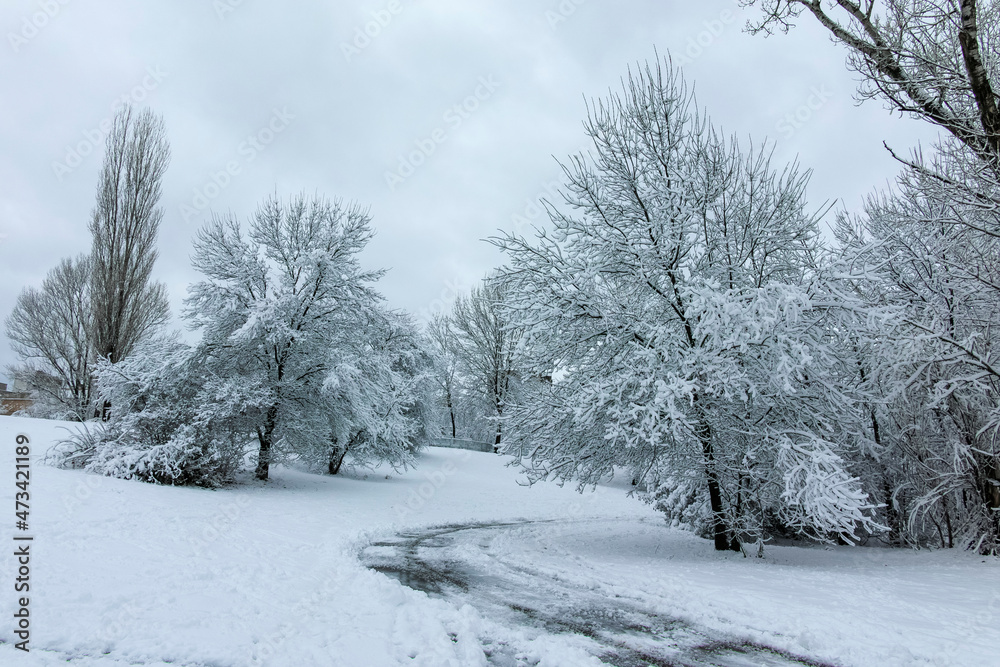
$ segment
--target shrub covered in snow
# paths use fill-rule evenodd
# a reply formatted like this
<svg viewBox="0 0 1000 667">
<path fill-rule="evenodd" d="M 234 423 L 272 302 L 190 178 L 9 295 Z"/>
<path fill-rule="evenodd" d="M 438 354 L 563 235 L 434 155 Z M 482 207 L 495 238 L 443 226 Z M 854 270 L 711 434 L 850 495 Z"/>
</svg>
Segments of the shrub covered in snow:
<svg viewBox="0 0 1000 667">
<path fill-rule="evenodd" d="M 97 375 L 101 388 L 101 399 L 110 404 L 110 420 L 102 424 L 91 423 L 59 444 L 52 453 L 55 463 L 82 468 L 101 474 L 164 484 L 190 484 L 214 486 L 228 480 L 239 466 L 247 447 L 246 431 L 238 426 L 247 411 L 256 409 L 252 392 L 231 395 L 236 385 L 202 375 L 195 351 L 174 338 L 152 340 L 140 346 L 134 354 L 115 364 L 104 362 L 98 366 Z"/>
<path fill-rule="evenodd" d="M 704 484 L 699 483 L 698 479 L 671 476 L 667 479 L 659 481 L 648 495 L 648 499 L 655 509 L 663 513 L 667 522 L 671 527 L 691 530 L 702 538 L 712 538 L 712 514 Z"/>
</svg>

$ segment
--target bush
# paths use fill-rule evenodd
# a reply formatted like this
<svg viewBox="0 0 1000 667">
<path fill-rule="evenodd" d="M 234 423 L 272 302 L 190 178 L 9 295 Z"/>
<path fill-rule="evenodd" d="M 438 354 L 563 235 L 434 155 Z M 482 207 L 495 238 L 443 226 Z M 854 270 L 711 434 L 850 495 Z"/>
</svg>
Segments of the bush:
<svg viewBox="0 0 1000 667">
<path fill-rule="evenodd" d="M 97 370 L 101 400 L 111 403 L 111 419 L 107 422 L 82 429 L 57 444 L 48 457 L 58 466 L 85 469 L 99 474 L 160 484 L 217 486 L 231 479 L 241 463 L 246 443 L 239 429 L 232 428 L 231 417 L 247 410 L 246 401 L 233 400 L 233 387 L 228 383 L 202 377 L 190 349 L 173 338 L 151 341 L 118 364 L 102 363 Z"/>
</svg>

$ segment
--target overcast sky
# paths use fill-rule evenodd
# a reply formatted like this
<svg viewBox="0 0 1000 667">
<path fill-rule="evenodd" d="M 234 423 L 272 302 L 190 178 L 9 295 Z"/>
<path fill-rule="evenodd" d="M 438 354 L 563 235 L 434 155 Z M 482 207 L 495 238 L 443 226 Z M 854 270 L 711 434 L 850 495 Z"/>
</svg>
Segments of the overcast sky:
<svg viewBox="0 0 1000 667">
<path fill-rule="evenodd" d="M 365 265 L 390 269 L 380 286 L 390 305 L 422 317 L 448 306 L 454 297 L 504 259 L 483 239 L 537 213 L 532 203 L 556 187 L 560 175 L 556 161 L 582 149 L 585 100 L 617 88 L 629 65 L 672 53 L 718 127 L 744 138 L 775 140 L 778 164 L 797 158 L 814 172 L 809 197 L 817 206 L 829 199 L 856 211 L 866 194 L 898 172 L 881 141 L 903 150 L 935 136 L 924 125 L 892 116 L 876 103 L 854 104 L 854 76 L 844 68 L 844 52 L 808 21 L 787 36 L 752 37 L 741 30 L 752 10 L 741 10 L 733 0 L 603 2 L 599 0 L 376 0 L 360 2 L 233 0 L 102 0 L 4 0 L 0 23 L 4 36 L 0 49 L 0 314 L 7 315 L 24 285 L 37 285 L 60 258 L 89 251 L 88 227 L 103 150 L 102 129 L 123 99 L 152 108 L 165 119 L 173 157 L 163 185 L 163 217 L 155 277 L 168 285 L 176 325 L 187 285 L 198 278 L 189 265 L 192 235 L 215 212 L 232 212 L 243 220 L 270 194 L 320 193 L 370 206 L 377 235 L 364 254 Z M 16 361 L 2 337 L 0 367 Z"/>
</svg>

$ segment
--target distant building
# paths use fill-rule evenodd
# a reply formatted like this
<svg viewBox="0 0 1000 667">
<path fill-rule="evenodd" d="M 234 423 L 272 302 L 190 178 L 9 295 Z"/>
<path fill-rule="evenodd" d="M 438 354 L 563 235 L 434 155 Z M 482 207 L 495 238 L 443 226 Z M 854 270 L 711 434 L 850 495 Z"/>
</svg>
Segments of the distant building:
<svg viewBox="0 0 1000 667">
<path fill-rule="evenodd" d="M 29 392 L 21 391 L 8 391 L 8 387 L 6 383 L 0 383 L 0 415 L 11 415 L 21 410 L 26 409 L 32 405 L 32 400 Z"/>
</svg>

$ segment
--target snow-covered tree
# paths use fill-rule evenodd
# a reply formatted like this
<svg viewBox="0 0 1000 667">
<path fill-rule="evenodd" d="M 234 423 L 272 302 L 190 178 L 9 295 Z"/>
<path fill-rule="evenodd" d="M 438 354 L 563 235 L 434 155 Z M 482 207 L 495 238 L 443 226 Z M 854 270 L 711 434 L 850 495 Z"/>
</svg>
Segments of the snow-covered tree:
<svg viewBox="0 0 1000 667">
<path fill-rule="evenodd" d="M 376 307 L 379 297 L 371 285 L 381 273 L 362 269 L 357 256 L 371 237 L 368 213 L 354 206 L 301 196 L 285 204 L 274 197 L 265 201 L 252 217 L 246 235 L 235 218 L 217 218 L 200 231 L 196 239 L 193 264 L 207 279 L 192 286 L 186 304 L 186 316 L 203 334 L 201 345 L 205 367 L 220 377 L 234 377 L 268 396 L 253 429 L 259 445 L 255 475 L 266 480 L 271 462 L 298 449 L 328 450 L 332 433 L 318 396 L 332 369 L 331 352 L 346 335 L 361 334 L 357 323 Z"/>
<path fill-rule="evenodd" d="M 509 408 L 512 426 L 506 449 L 527 464 L 535 478 L 551 477 L 591 484 L 620 467 L 632 471 L 639 482 L 675 481 L 689 486 L 690 496 L 708 507 L 709 529 L 717 549 L 739 548 L 742 541 L 763 535 L 769 516 L 800 532 L 853 539 L 859 527 L 875 530 L 869 503 L 843 456 L 855 434 L 842 428 L 837 415 L 850 410 L 851 401 L 836 390 L 836 337 L 823 290 L 811 285 L 818 250 L 816 216 L 806 212 L 805 189 L 808 176 L 792 164 L 776 171 L 766 147 L 743 147 L 719 135 L 696 106 L 678 71 L 669 62 L 631 72 L 621 93 L 592 104 L 585 127 L 594 149 L 563 166 L 568 180 L 560 207 L 549 206 L 552 229 L 530 240 L 511 235 L 497 240 L 511 260 L 500 279 L 506 286 L 507 318 L 524 332 L 525 376 L 540 379 L 525 383 L 521 400 Z"/>
<path fill-rule="evenodd" d="M 357 207 L 301 196 L 287 203 L 268 198 L 252 217 L 248 235 L 232 217 L 214 220 L 197 235 L 193 263 L 207 278 L 191 287 L 185 314 L 203 336 L 193 348 L 170 338 L 141 343 L 133 354 L 115 363 L 103 359 L 98 371 L 102 399 L 112 406 L 110 422 L 67 440 L 55 454 L 60 462 L 111 475 L 170 484 L 216 484 L 231 477 L 256 439 L 256 477 L 266 480 L 273 460 L 297 460 L 336 473 L 347 456 L 362 465 L 385 462 L 398 467 L 407 467 L 430 429 L 427 365 L 416 328 L 406 315 L 384 310 L 372 285 L 381 272 L 362 270 L 357 258 L 371 234 L 368 215 Z"/>
<path fill-rule="evenodd" d="M 886 517 L 898 542 L 921 543 L 932 535 L 943 545 L 967 544 L 988 552 L 1000 549 L 1000 450 L 997 445 L 997 371 L 995 324 L 1000 307 L 996 258 L 1000 233 L 1000 113 L 998 109 L 1000 5 L 969 0 L 909 0 L 904 2 L 789 0 L 743 0 L 763 12 L 750 31 L 788 30 L 802 15 L 813 17 L 848 52 L 848 66 L 859 74 L 858 99 L 881 99 L 890 109 L 933 124 L 944 132 L 931 152 L 904 157 L 889 148 L 904 167 L 894 192 L 872 196 L 860 217 L 843 216 L 839 227 L 846 276 L 866 305 L 888 315 L 857 329 L 859 378 L 870 409 L 870 435 L 875 447 L 862 458 L 868 466 L 866 485 L 886 503 Z"/>
<path fill-rule="evenodd" d="M 331 349 L 330 367 L 322 388 L 322 404 L 331 426 L 331 440 L 325 452 L 325 463 L 329 474 L 337 474 L 348 455 L 361 466 L 385 461 L 396 467 L 409 465 L 417 448 L 426 442 L 433 427 L 427 393 L 427 362 L 419 346 L 418 332 L 408 317 L 399 313 L 376 310 L 371 312 L 363 323 L 364 336 L 355 338 L 352 344 L 340 344 Z"/>
<path fill-rule="evenodd" d="M 996 326 L 1000 312 L 1000 270 L 995 259 L 1000 251 L 1000 237 L 988 232 L 994 212 L 957 197 L 951 188 L 941 189 L 941 181 L 919 170 L 905 170 L 895 192 L 871 197 L 862 216 L 841 218 L 839 228 L 848 274 L 873 307 L 894 308 L 894 318 L 874 329 L 860 330 L 868 341 L 866 389 L 879 407 L 872 423 L 879 436 L 878 475 L 888 493 L 885 501 L 907 522 L 896 530 L 904 542 L 918 543 L 933 535 L 943 546 L 968 545 L 990 552 L 1000 548 L 1000 447 L 996 441 L 1000 424 L 1000 364 Z M 939 163 L 936 170 L 958 180 L 962 173 Z"/>
</svg>

